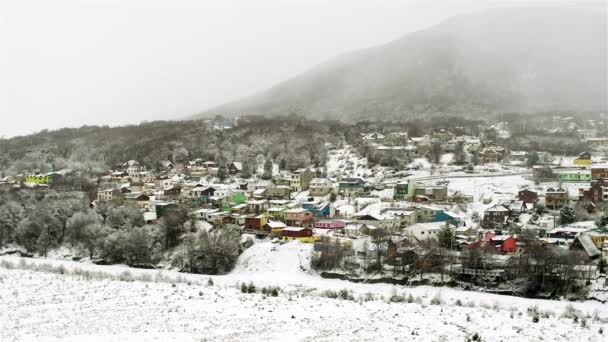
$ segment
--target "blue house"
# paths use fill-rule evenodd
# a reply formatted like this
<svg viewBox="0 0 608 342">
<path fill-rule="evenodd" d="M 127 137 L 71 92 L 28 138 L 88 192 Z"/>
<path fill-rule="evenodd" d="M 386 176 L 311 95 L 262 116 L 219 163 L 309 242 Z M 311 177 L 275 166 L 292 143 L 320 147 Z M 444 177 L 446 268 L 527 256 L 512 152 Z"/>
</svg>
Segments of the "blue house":
<svg viewBox="0 0 608 342">
<path fill-rule="evenodd" d="M 325 202 L 317 203 L 311 202 L 307 202 L 302 204 L 302 208 L 303 208 L 312 212 L 315 217 L 333 217 L 334 213 L 334 211 L 332 207 L 330 202 Z"/>
<path fill-rule="evenodd" d="M 447 222 L 455 226 L 462 226 L 465 224 L 464 217 L 450 211 L 444 211 L 442 210 L 438 212 L 432 217 L 431 222 Z"/>
</svg>

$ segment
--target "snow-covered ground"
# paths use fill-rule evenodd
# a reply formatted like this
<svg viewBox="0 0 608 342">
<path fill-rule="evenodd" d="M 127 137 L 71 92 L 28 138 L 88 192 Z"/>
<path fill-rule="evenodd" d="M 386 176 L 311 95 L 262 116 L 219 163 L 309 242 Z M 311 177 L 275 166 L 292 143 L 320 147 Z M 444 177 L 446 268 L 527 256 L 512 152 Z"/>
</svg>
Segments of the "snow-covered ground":
<svg viewBox="0 0 608 342">
<path fill-rule="evenodd" d="M 249 248 L 240 258 L 234 272 L 225 276 L 210 276 L 179 274 L 169 271 L 130 269 L 123 266 L 102 266 L 66 261 L 43 259 L 24 259 L 8 256 L 0 257 L 0 263 L 12 263 L 17 269 L 0 268 L 0 341 L 232 341 L 371 341 L 400 340 L 423 341 L 463 341 L 477 332 L 484 340 L 553 341 L 604 341 L 606 336 L 599 333 L 600 327 L 607 331 L 608 307 L 598 302 L 571 303 L 528 299 L 425 286 L 413 288 L 383 284 L 359 284 L 336 280 L 323 279 L 310 272 L 310 245 L 294 242 L 283 244 L 264 242 Z M 258 289 L 263 286 L 279 286 L 282 290 L 277 297 L 240 293 L 239 283 L 253 281 Z M 20 263 L 41 265 L 47 263 L 55 267 L 63 266 L 65 275 L 20 269 L 29 267 Z M 332 299 L 324 297 L 326 290 L 348 290 L 354 300 Z M 569 304 L 579 311 L 577 320 L 561 317 Z M 139 281 L 123 281 L 109 279 L 113 275 L 124 275 L 126 270 Z M 413 302 L 388 303 L 388 298 L 395 294 L 406 299 L 411 293 Z M 540 320 L 535 323 L 528 311 L 536 307 Z M 100 274 L 90 279 L 83 276 L 82 270 Z M 160 271 L 163 275 L 163 282 L 152 281 Z"/>
</svg>

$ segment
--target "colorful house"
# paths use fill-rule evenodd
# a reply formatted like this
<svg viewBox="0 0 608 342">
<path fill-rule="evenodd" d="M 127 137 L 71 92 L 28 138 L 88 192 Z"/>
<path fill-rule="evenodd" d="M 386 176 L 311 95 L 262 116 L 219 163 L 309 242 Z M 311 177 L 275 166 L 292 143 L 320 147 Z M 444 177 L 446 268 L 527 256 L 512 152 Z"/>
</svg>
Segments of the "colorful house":
<svg viewBox="0 0 608 342">
<path fill-rule="evenodd" d="M 290 209 L 285 211 L 285 215 L 284 217 L 285 223 L 289 226 L 302 227 L 307 225 L 311 225 L 313 220 L 314 216 L 312 212 L 303 208 L 298 208 L 294 209 Z"/>
<path fill-rule="evenodd" d="M 314 236 L 313 235 L 312 229 L 303 227 L 288 227 L 281 230 L 281 235 L 282 239 L 290 241 L 291 240 L 297 240 L 309 243 L 313 243 L 319 240 L 319 238 Z"/>
<path fill-rule="evenodd" d="M 322 220 L 315 223 L 315 228 L 324 229 L 338 229 L 346 227 L 346 222 L 341 220 Z"/>
<path fill-rule="evenodd" d="M 497 252 L 502 253 L 509 253 L 517 251 L 517 240 L 513 237 L 509 235 L 497 235 L 493 236 L 489 242 L 496 250 Z"/>
<path fill-rule="evenodd" d="M 394 194 L 393 196 L 394 200 L 406 200 L 409 196 L 409 183 L 407 182 L 400 182 L 395 185 L 394 190 Z"/>
<path fill-rule="evenodd" d="M 582 152 L 573 160 L 573 164 L 576 165 L 586 166 L 592 164 L 591 155 L 589 152 Z"/>
<path fill-rule="evenodd" d="M 339 191 L 343 196 L 348 197 L 354 196 L 361 193 L 365 192 L 365 183 L 362 179 L 358 178 L 346 178 L 339 182 Z"/>
<path fill-rule="evenodd" d="M 302 207 L 307 210 L 311 211 L 315 217 L 333 217 L 334 215 L 334 210 L 330 202 L 323 202 L 316 204 L 318 203 L 311 202 L 307 202 L 302 204 Z"/>
<path fill-rule="evenodd" d="M 437 213 L 432 217 L 431 222 L 447 222 L 455 226 L 460 226 L 464 224 L 465 220 L 463 216 L 457 214 L 450 211 L 441 211 Z"/>
<path fill-rule="evenodd" d="M 588 171 L 569 171 L 571 172 L 567 172 L 559 173 L 558 176 L 560 181 L 565 182 L 587 182 L 591 181 L 591 173 Z"/>
<path fill-rule="evenodd" d="M 268 221 L 268 218 L 264 215 L 258 215 L 256 216 L 250 217 L 246 217 L 245 220 L 245 227 L 243 227 L 247 230 L 263 230 L 264 225 L 266 225 Z"/>
</svg>

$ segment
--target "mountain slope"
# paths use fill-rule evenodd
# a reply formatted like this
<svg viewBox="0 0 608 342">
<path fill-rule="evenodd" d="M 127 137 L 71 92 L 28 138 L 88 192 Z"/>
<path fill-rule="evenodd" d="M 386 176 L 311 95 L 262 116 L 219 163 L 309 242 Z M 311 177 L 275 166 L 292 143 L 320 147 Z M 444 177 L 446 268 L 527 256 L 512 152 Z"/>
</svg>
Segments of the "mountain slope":
<svg viewBox="0 0 608 342">
<path fill-rule="evenodd" d="M 280 114 L 299 113 L 319 118 L 362 119 L 371 115 L 386 119 L 438 113 L 454 113 L 472 115 L 509 111 L 533 112 L 555 110 L 606 110 L 606 40 L 606 16 L 603 12 L 583 9 L 537 8 L 531 9 L 495 9 L 473 14 L 455 17 L 429 29 L 409 34 L 400 39 L 381 46 L 346 54 L 249 98 L 215 108 L 207 113 L 244 114 Z"/>
</svg>

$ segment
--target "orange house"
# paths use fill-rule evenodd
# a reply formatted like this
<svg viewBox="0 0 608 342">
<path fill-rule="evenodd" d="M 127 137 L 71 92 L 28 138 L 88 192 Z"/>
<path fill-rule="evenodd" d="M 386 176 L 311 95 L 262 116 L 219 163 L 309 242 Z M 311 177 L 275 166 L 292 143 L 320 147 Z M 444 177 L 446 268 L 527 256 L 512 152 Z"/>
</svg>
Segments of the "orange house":
<svg viewBox="0 0 608 342">
<path fill-rule="evenodd" d="M 297 227 L 301 227 L 308 226 L 312 225 L 312 221 L 314 217 L 312 212 L 302 208 L 298 208 L 294 209 L 289 209 L 284 212 L 284 218 L 285 222 L 288 226 Z"/>
</svg>

